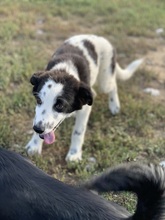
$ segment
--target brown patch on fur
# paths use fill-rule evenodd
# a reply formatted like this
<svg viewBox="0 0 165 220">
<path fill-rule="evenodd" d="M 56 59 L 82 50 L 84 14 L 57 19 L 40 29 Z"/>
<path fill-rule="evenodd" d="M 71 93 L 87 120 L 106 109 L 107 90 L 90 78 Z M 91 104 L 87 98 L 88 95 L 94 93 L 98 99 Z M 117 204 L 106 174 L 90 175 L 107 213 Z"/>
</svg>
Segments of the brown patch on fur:
<svg viewBox="0 0 165 220">
<path fill-rule="evenodd" d="M 79 135 L 77 136 L 81 135 L 81 132 L 78 132 L 77 129 L 74 133 L 74 135 Z"/>
<path fill-rule="evenodd" d="M 69 60 L 74 65 L 77 70 L 80 80 L 88 84 L 89 86 L 90 82 L 90 77 L 89 72 L 90 74 L 89 68 L 89 64 L 82 51 L 77 47 L 73 46 L 68 43 L 64 43 L 53 55 L 51 59 L 46 68 L 46 70 L 50 70 L 55 66 L 60 63 L 67 63 Z"/>
<path fill-rule="evenodd" d="M 46 110 L 44 110 L 43 109 L 42 114 L 45 114 L 46 112 Z"/>
<path fill-rule="evenodd" d="M 111 61 L 111 69 L 112 73 L 114 73 L 116 65 L 116 52 L 114 48 L 113 51 L 113 55 Z"/>
<path fill-rule="evenodd" d="M 97 65 L 97 61 L 98 57 L 96 52 L 95 49 L 94 45 L 88 40 L 84 40 L 83 43 L 88 52 L 88 53 L 91 57 L 96 65 Z"/>
</svg>

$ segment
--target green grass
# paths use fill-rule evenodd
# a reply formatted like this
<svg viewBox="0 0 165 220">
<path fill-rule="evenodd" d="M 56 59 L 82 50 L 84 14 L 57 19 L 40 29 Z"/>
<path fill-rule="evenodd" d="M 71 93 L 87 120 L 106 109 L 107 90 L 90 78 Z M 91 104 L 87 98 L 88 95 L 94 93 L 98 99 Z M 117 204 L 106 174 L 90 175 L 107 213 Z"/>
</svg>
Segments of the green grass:
<svg viewBox="0 0 165 220">
<path fill-rule="evenodd" d="M 156 38 L 155 30 L 158 28 L 165 28 L 165 2 L 161 0 L 151 0 L 150 2 L 141 0 L 134 1 L 130 0 L 114 0 L 110 1 L 104 0 L 76 0 L 34 1 L 14 1 L 8 0 L 0 3 L 0 92 L 0 146 L 7 148 L 12 149 L 25 155 L 24 147 L 31 136 L 32 126 L 32 120 L 34 113 L 35 102 L 31 92 L 32 88 L 29 82 L 30 77 L 35 71 L 42 70 L 57 46 L 65 39 L 70 36 L 75 34 L 86 33 L 99 34 L 104 36 L 111 41 L 117 49 L 119 63 L 123 66 L 127 64 L 135 58 L 145 56 L 148 50 L 154 50 L 157 45 L 149 45 L 147 41 L 148 38 L 152 39 Z M 146 70 L 144 65 L 129 82 L 119 82 L 119 91 L 121 103 L 121 110 L 120 114 L 114 117 L 110 113 L 108 109 L 107 96 L 102 94 L 98 94 L 93 107 L 83 148 L 83 161 L 78 164 L 66 164 L 64 160 L 69 146 L 71 133 L 74 119 L 68 119 L 61 125 L 56 134 L 57 138 L 56 143 L 50 146 L 44 146 L 42 157 L 33 157 L 32 159 L 35 164 L 53 176 L 66 182 L 73 183 L 89 178 L 93 174 L 100 173 L 108 167 L 115 165 L 122 162 L 133 161 L 145 161 L 159 162 L 165 155 L 164 144 L 165 146 L 165 127 L 163 122 L 165 121 L 165 104 L 158 98 L 154 98 L 143 93 L 142 89 L 155 83 L 159 88 L 161 86 L 155 74 Z M 122 204 L 132 211 L 135 204 L 135 198 L 124 193 L 124 196 L 109 195 L 105 198 L 112 198 Z M 90 164 L 88 160 L 89 157 L 96 157 L 96 164 Z M 137 41 L 135 44 L 131 37 L 136 37 Z M 90 170 L 85 168 L 90 165 Z M 164 40 L 164 34 L 161 39 Z"/>
</svg>

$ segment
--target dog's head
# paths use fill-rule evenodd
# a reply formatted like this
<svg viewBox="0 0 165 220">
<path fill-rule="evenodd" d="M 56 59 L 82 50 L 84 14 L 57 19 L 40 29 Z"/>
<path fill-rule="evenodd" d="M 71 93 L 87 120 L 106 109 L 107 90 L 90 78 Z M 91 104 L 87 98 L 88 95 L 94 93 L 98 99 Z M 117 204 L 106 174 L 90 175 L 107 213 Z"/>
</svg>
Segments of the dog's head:
<svg viewBox="0 0 165 220">
<path fill-rule="evenodd" d="M 33 124 L 33 128 L 36 132 L 40 134 L 40 137 L 44 139 L 47 144 L 53 143 L 55 139 L 54 131 L 65 118 L 68 117 L 75 111 L 82 109 L 83 105 L 92 105 L 93 99 L 92 93 L 90 88 L 84 83 L 80 82 L 73 77 L 62 70 L 55 70 L 51 71 L 46 71 L 34 73 L 30 80 L 30 81 L 33 86 L 33 95 L 35 96 L 37 103 L 35 111 L 36 112 Z"/>
</svg>

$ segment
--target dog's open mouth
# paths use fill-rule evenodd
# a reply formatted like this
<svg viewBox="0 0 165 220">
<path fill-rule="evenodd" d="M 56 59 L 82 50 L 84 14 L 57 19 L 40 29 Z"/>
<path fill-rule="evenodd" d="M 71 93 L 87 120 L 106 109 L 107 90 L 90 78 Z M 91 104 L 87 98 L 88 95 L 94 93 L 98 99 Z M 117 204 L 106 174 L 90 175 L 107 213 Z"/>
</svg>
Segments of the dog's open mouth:
<svg viewBox="0 0 165 220">
<path fill-rule="evenodd" d="M 46 134 L 41 134 L 39 135 L 41 139 L 44 139 L 44 142 L 47 144 L 51 144 L 55 142 L 55 137 L 54 130 Z"/>
<path fill-rule="evenodd" d="M 46 134 L 41 134 L 38 136 L 42 139 L 44 139 L 44 142 L 47 144 L 51 144 L 55 142 L 55 133 L 54 132 L 57 128 L 63 121 L 65 118 L 61 120 L 60 121 L 57 125 L 56 125 L 52 131 Z"/>
</svg>

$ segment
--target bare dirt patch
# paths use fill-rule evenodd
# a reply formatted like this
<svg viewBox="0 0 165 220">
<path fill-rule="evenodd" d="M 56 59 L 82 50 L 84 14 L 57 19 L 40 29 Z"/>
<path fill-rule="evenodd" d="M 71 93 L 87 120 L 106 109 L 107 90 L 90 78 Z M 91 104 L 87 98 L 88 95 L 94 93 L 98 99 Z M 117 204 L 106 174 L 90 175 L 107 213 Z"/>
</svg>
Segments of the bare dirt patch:
<svg viewBox="0 0 165 220">
<path fill-rule="evenodd" d="M 160 95 L 156 98 L 162 101 L 165 101 L 165 41 L 163 38 L 159 37 L 155 39 L 146 39 L 150 44 L 155 46 L 155 50 L 149 50 L 145 57 L 145 67 L 148 71 L 152 71 L 155 74 L 157 81 L 153 81 L 150 86 L 156 89 L 160 90 Z"/>
<path fill-rule="evenodd" d="M 142 48 L 142 51 L 145 47 L 144 59 L 145 59 L 143 67 L 146 70 L 154 75 L 154 79 L 150 82 L 148 83 L 148 87 L 159 90 L 160 91 L 160 95 L 155 98 L 155 101 L 165 101 L 165 39 L 160 36 L 155 37 L 157 38 L 149 38 L 141 37 L 140 39 L 137 37 L 132 37 L 130 38 L 132 42 L 136 44 L 138 47 L 139 41 L 143 42 L 144 48 Z M 142 54 L 137 54 L 138 57 L 142 56 L 140 55 Z"/>
<path fill-rule="evenodd" d="M 165 41 L 162 37 L 155 39 L 145 39 L 150 42 L 151 45 L 155 45 L 156 47 L 157 48 L 153 51 L 150 51 L 150 49 L 146 55 L 146 60 L 145 64 L 147 69 L 151 71 L 155 72 L 156 76 L 157 76 L 160 83 L 164 83 L 165 81 Z"/>
<path fill-rule="evenodd" d="M 144 66 L 145 64 L 145 69 L 152 72 L 155 76 L 155 80 L 152 80 L 149 84 L 148 86 L 152 88 L 156 89 L 160 91 L 160 95 L 153 97 L 153 101 L 156 102 L 160 103 L 161 102 L 163 103 L 165 100 L 165 39 L 164 39 L 160 36 L 156 37 L 158 38 L 152 39 L 145 39 L 149 45 L 153 45 L 154 49 L 152 50 L 150 49 L 145 56 L 145 61 Z M 165 137 L 165 133 L 163 127 L 163 125 L 162 128 L 157 129 L 159 130 L 155 130 L 155 136 L 159 136 L 163 138 Z"/>
</svg>

